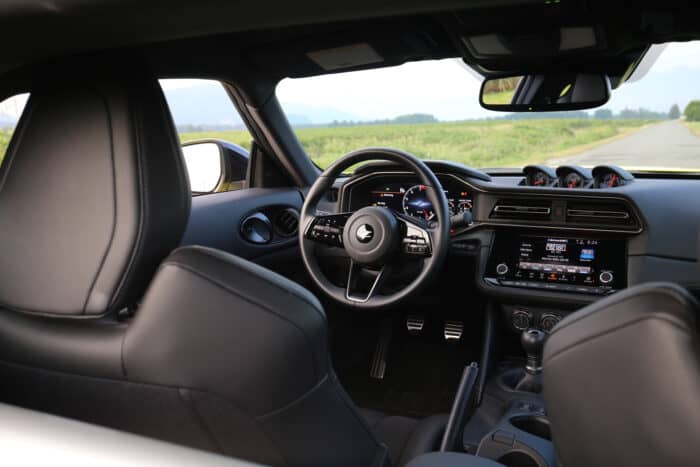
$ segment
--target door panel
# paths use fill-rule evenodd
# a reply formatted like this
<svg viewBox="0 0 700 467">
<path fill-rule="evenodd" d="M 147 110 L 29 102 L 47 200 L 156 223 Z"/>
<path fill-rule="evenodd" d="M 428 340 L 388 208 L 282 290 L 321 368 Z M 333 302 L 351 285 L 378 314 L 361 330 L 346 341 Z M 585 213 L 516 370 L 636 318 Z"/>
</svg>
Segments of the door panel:
<svg viewBox="0 0 700 467">
<path fill-rule="evenodd" d="M 297 189 L 273 189 L 251 188 L 243 190 L 197 196 L 192 199 L 192 209 L 182 245 L 200 245 L 219 249 L 258 263 L 296 280 L 300 279 L 302 267 L 299 257 L 298 239 L 295 231 L 291 232 L 289 215 L 299 211 L 303 203 L 303 198 Z M 246 239 L 243 224 L 244 220 L 257 216 L 261 214 L 269 220 L 272 231 L 269 241 L 265 243 L 255 243 Z M 282 217 L 283 210 L 288 212 Z"/>
</svg>

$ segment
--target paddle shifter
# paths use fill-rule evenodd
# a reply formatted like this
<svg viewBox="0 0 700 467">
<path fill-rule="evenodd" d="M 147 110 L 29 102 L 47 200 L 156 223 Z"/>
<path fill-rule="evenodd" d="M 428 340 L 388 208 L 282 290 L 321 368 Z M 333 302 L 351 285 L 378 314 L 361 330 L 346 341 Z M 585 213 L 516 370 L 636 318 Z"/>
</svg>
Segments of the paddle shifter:
<svg viewBox="0 0 700 467">
<path fill-rule="evenodd" d="M 542 388 L 541 380 L 543 347 L 546 339 L 546 335 L 543 331 L 536 329 L 529 329 L 522 332 L 521 337 L 521 344 L 527 355 L 527 359 L 525 367 L 526 373 L 517 384 L 515 388 L 516 390 L 536 393 L 540 393 Z"/>
</svg>

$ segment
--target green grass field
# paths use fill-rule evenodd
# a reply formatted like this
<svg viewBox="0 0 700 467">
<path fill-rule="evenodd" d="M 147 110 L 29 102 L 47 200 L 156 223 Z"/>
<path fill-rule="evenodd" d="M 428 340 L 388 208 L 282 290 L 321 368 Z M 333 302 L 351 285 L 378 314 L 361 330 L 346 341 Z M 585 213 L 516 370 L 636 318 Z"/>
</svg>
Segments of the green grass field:
<svg viewBox="0 0 700 467">
<path fill-rule="evenodd" d="M 399 148 L 410 152 L 423 159 L 446 159 L 481 168 L 498 167 L 519 167 L 531 163 L 542 163 L 549 159 L 575 152 L 617 136 L 632 132 L 651 122 L 639 120 L 551 119 L 530 119 L 526 120 L 475 121 L 452 123 L 438 123 L 407 125 L 371 125 L 361 126 L 301 128 L 296 131 L 302 144 L 315 163 L 324 168 L 345 153 L 367 146 L 385 146 Z M 217 132 L 186 133 L 181 135 L 183 142 L 204 138 L 218 138 L 231 141 L 248 148 L 250 144 L 250 137 L 246 131 L 223 131 Z"/>
<path fill-rule="evenodd" d="M 514 90 L 508 90 L 497 92 L 492 92 L 484 95 L 483 99 L 484 103 L 492 105 L 504 105 L 511 104 L 516 91 Z"/>
<path fill-rule="evenodd" d="M 683 121 L 684 123 L 695 135 L 700 136 L 700 122 L 696 121 L 689 122 L 687 121 Z"/>
<path fill-rule="evenodd" d="M 651 122 L 639 120 L 550 119 L 514 121 L 477 121 L 453 123 L 444 123 L 304 128 L 297 130 L 297 135 L 309 155 L 321 167 L 325 167 L 342 155 L 353 150 L 370 146 L 387 146 L 406 150 L 423 159 L 446 159 L 481 168 L 498 167 L 519 167 L 531 163 L 542 163 L 549 159 L 582 150 L 614 137 L 634 131 Z M 217 138 L 226 140 L 250 148 L 250 136 L 245 130 L 230 131 L 185 133 L 181 135 L 182 142 L 205 138 Z M 10 131 L 0 131 L 0 163 L 3 158 L 11 135 Z M 693 131 L 700 133 L 700 122 L 687 123 Z"/>
<path fill-rule="evenodd" d="M 12 133 L 10 130 L 0 130 L 0 165 L 4 158 L 7 147 L 9 144 Z"/>
</svg>

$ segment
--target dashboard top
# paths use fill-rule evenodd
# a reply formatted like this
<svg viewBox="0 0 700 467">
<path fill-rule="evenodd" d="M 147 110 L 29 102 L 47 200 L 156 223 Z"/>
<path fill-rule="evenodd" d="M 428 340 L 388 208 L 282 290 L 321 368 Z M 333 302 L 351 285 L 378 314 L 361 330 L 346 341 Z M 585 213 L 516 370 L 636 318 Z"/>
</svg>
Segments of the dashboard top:
<svg viewBox="0 0 700 467">
<path fill-rule="evenodd" d="M 633 256 L 649 256 L 684 261 L 696 261 L 698 257 L 698 233 L 700 229 L 700 203 L 694 201 L 700 198 L 700 178 L 634 177 L 623 169 L 611 166 L 601 166 L 591 170 L 589 182 L 577 187 L 560 186 L 559 179 L 544 185 L 527 183 L 527 175 L 537 170 L 546 171 L 558 179 L 574 166 L 555 169 L 538 166 L 527 167 L 521 174 L 490 174 L 452 162 L 426 161 L 427 165 L 438 174 L 440 182 L 449 181 L 448 192 L 454 191 L 458 196 L 451 199 L 458 210 L 469 207 L 473 217 L 473 225 L 454 234 L 456 238 L 478 229 L 524 228 L 538 230 L 545 229 L 573 233 L 577 231 L 619 235 L 628 238 L 628 255 Z M 387 183 L 405 183 L 403 193 L 400 188 L 394 193 L 397 210 L 404 207 L 403 195 L 415 186 L 412 175 L 396 164 L 386 163 L 371 163 L 361 166 L 352 176 L 337 180 L 339 210 L 357 206 L 359 196 L 362 202 L 369 202 L 368 194 Z M 406 206 L 420 214 L 421 199 L 409 196 Z M 618 175 L 625 183 L 611 182 L 611 174 Z"/>
</svg>

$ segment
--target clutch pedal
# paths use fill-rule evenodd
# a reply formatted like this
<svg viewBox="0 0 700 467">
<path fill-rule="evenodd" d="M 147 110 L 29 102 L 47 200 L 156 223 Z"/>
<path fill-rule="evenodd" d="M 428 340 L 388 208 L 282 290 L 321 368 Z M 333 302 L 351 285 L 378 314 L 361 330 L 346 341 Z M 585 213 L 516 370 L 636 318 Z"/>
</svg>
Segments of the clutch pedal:
<svg viewBox="0 0 700 467">
<path fill-rule="evenodd" d="M 406 319 L 406 328 L 409 334 L 413 335 L 417 335 L 421 334 L 424 328 L 425 324 L 425 320 L 422 316 L 414 315 L 409 315 Z"/>
</svg>

